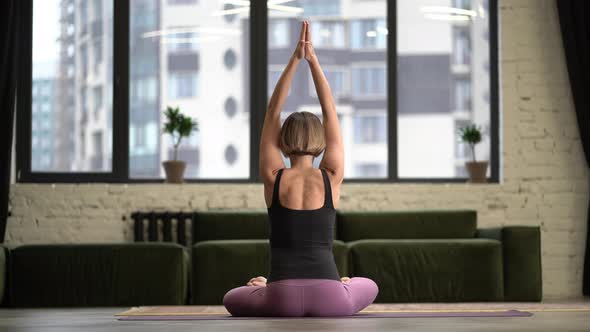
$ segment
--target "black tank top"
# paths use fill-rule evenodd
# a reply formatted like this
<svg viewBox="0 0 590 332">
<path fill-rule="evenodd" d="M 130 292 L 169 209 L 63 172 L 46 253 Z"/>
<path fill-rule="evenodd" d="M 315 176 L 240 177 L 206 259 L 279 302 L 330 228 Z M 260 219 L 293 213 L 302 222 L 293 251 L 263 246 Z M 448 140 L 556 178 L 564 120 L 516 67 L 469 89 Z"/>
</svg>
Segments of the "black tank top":
<svg viewBox="0 0 590 332">
<path fill-rule="evenodd" d="M 332 248 L 336 211 L 333 205 L 330 182 L 325 170 L 321 169 L 325 189 L 324 202 L 322 208 L 311 210 L 295 210 L 287 208 L 281 205 L 279 199 L 279 185 L 281 176 L 284 169 L 280 169 L 277 174 L 273 190 L 271 206 L 268 210 L 270 225 L 270 254 L 271 258 L 270 273 L 267 282 L 277 281 L 283 279 L 307 279 L 311 278 L 341 280 L 335 263 Z"/>
</svg>

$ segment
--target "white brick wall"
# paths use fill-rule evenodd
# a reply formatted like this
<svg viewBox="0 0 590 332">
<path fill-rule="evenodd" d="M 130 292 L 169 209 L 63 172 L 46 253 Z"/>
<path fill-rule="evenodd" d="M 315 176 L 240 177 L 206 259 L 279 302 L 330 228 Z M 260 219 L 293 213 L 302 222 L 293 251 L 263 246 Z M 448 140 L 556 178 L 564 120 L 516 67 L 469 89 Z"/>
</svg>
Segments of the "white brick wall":
<svg viewBox="0 0 590 332">
<path fill-rule="evenodd" d="M 500 0 L 501 49 L 502 161 L 503 184 L 347 184 L 342 187 L 340 209 L 381 210 L 396 209 L 470 208 L 478 211 L 479 227 L 505 225 L 540 225 L 542 230 L 543 278 L 545 298 L 581 296 L 582 274 L 589 192 L 589 173 L 585 163 L 572 102 L 556 10 L 553 0 Z M 74 185 L 16 184 L 11 189 L 12 217 L 8 221 L 7 244 L 38 243 L 132 241 L 132 226 L 128 216 L 130 212 L 141 209 L 199 210 L 224 208 L 228 209 L 245 208 L 265 209 L 262 184 L 197 184 L 175 185 L 142 184 L 132 185 L 86 184 Z"/>
</svg>

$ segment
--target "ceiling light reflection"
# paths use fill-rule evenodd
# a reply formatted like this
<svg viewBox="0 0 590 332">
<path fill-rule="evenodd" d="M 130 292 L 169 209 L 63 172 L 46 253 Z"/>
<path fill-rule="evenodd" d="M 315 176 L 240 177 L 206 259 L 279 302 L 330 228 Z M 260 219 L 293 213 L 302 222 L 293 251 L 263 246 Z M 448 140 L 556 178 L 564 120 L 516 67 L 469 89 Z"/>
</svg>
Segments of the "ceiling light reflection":
<svg viewBox="0 0 590 332">
<path fill-rule="evenodd" d="M 182 28 L 170 28 L 161 30 L 157 30 L 143 33 L 142 36 L 144 38 L 148 38 L 152 37 L 172 35 L 182 33 L 186 33 L 195 32 L 200 34 L 219 35 L 241 35 L 242 31 L 238 29 L 222 28 L 191 27 L 186 27 Z"/>
<path fill-rule="evenodd" d="M 425 17 L 431 19 L 439 20 L 452 21 L 469 21 L 470 17 L 469 16 L 461 15 L 439 14 L 424 14 Z"/>
<path fill-rule="evenodd" d="M 474 10 L 470 10 L 459 8 L 452 7 L 438 6 L 422 6 L 421 5 L 420 10 L 425 13 L 434 13 L 438 14 L 439 13 L 452 14 L 468 16 L 477 16 L 477 14 Z"/>
</svg>

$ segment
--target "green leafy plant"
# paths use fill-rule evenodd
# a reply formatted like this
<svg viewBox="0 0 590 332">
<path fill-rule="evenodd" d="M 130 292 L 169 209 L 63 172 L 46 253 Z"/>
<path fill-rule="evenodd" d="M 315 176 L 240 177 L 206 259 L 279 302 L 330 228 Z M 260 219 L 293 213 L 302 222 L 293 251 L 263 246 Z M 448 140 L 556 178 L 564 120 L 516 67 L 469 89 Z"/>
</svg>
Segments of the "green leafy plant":
<svg viewBox="0 0 590 332">
<path fill-rule="evenodd" d="M 168 106 L 165 111 L 165 114 L 167 121 L 164 125 L 164 132 L 171 135 L 173 141 L 174 151 L 174 160 L 177 160 L 178 148 L 181 142 L 183 137 L 188 137 L 192 134 L 193 130 L 198 131 L 198 123 L 188 116 L 184 115 L 180 112 L 179 107 L 174 108 L 170 106 Z"/>
<path fill-rule="evenodd" d="M 473 157 L 473 161 L 476 162 L 475 153 L 475 145 L 480 142 L 481 142 L 482 138 L 482 128 L 473 124 L 465 126 L 459 129 L 459 135 L 462 142 L 469 144 L 472 152 Z"/>
</svg>

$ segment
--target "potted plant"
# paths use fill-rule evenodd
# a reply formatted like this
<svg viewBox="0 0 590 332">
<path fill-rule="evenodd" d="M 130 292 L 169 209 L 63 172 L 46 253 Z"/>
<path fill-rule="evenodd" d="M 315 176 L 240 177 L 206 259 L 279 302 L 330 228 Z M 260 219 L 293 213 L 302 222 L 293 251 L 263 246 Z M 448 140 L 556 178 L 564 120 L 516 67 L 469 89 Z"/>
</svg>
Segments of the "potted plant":
<svg viewBox="0 0 590 332">
<path fill-rule="evenodd" d="M 481 128 L 474 124 L 464 127 L 460 128 L 459 132 L 462 142 L 469 144 L 472 152 L 473 161 L 466 161 L 465 165 L 469 174 L 469 178 L 468 182 L 479 183 L 484 183 L 488 181 L 486 177 L 487 171 L 488 161 L 476 161 L 475 154 L 475 145 L 482 140 L 482 133 Z"/>
<path fill-rule="evenodd" d="M 171 183 L 182 183 L 184 172 L 186 168 L 186 162 L 178 160 L 178 148 L 183 138 L 191 135 L 193 130 L 198 130 L 198 123 L 188 116 L 183 115 L 180 111 L 178 107 L 174 108 L 169 106 L 165 109 L 166 122 L 163 129 L 164 133 L 170 134 L 171 136 L 174 150 L 173 155 L 173 160 L 169 160 L 162 163 L 166 174 L 166 182 Z"/>
</svg>

